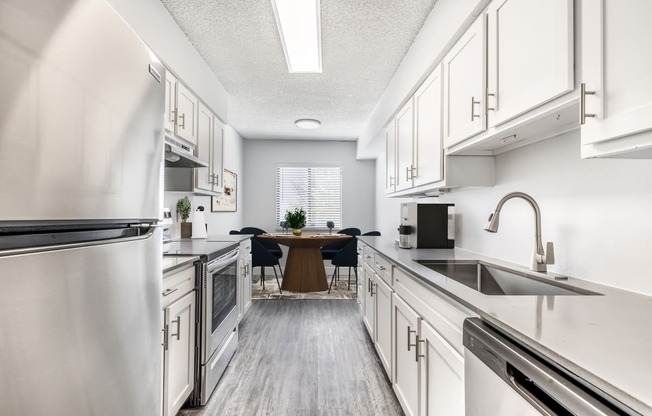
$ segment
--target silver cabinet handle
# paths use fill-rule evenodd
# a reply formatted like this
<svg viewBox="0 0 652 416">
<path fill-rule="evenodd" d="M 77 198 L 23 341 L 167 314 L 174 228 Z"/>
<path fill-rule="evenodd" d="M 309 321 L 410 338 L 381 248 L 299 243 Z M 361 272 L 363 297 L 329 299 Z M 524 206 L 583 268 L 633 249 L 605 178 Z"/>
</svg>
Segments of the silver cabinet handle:
<svg viewBox="0 0 652 416">
<path fill-rule="evenodd" d="M 480 118 L 480 117 L 479 113 L 477 116 L 474 112 L 475 106 L 475 104 L 480 104 L 480 101 L 476 101 L 475 99 L 476 98 L 472 96 L 471 99 L 471 121 L 474 121 L 475 118 Z"/>
<path fill-rule="evenodd" d="M 163 334 L 163 343 L 164 351 L 167 351 L 168 349 L 168 325 L 164 325 Z"/>
<path fill-rule="evenodd" d="M 174 292 L 178 290 L 178 287 L 171 289 L 167 289 L 166 291 L 162 293 L 163 296 L 167 296 Z"/>
<path fill-rule="evenodd" d="M 376 294 L 378 293 L 374 292 L 374 286 L 376 286 L 378 285 L 372 282 L 370 286 L 371 293 L 371 297 L 372 297 Z"/>
<path fill-rule="evenodd" d="M 176 119 L 177 109 L 175 108 L 170 111 L 170 121 L 174 124 L 176 124 L 177 120 Z"/>
<path fill-rule="evenodd" d="M 407 350 L 410 351 L 412 346 L 416 347 L 417 343 L 413 344 L 410 343 L 411 333 L 413 332 L 416 334 L 417 331 L 410 328 L 412 327 L 408 325 L 407 328 Z"/>
<path fill-rule="evenodd" d="M 389 179 L 389 184 L 390 186 L 394 186 L 395 184 L 395 178 L 394 176 L 390 176 Z"/>
<path fill-rule="evenodd" d="M 181 129 L 185 129 L 185 113 L 182 114 L 177 117 L 182 120 L 182 123 L 178 125 Z"/>
<path fill-rule="evenodd" d="M 420 353 L 420 343 L 425 343 L 425 340 L 421 339 L 420 339 L 419 335 L 416 335 L 416 341 L 414 345 L 415 347 L 415 361 L 418 362 L 419 362 L 419 358 L 425 358 L 425 355 Z"/>
<path fill-rule="evenodd" d="M 411 173 L 411 168 L 406 166 L 406 181 L 412 180 Z"/>
<path fill-rule="evenodd" d="M 176 322 L 177 326 L 177 333 L 175 334 L 170 334 L 171 338 L 172 337 L 176 336 L 176 340 L 180 340 L 181 317 L 179 316 L 176 317 L 178 318 L 174 321 L 172 322 Z"/>
<path fill-rule="evenodd" d="M 494 93 L 490 93 L 489 94 L 488 89 L 485 89 L 486 92 L 485 97 L 485 101 L 487 104 L 487 111 L 495 111 L 495 108 L 493 107 L 489 107 L 489 97 L 495 97 L 495 95 Z"/>
<path fill-rule="evenodd" d="M 596 91 L 586 91 L 586 83 L 581 83 L 580 88 L 580 125 L 584 125 L 586 121 L 586 117 L 595 117 L 596 115 L 591 113 L 587 114 L 586 111 L 586 95 L 594 95 Z"/>
<path fill-rule="evenodd" d="M 365 255 L 365 258 L 370 259 L 371 259 L 371 256 L 369 255 Z"/>
<path fill-rule="evenodd" d="M 376 266 L 377 266 L 379 270 L 383 271 L 387 269 L 383 266 L 377 263 L 376 262 Z"/>
</svg>

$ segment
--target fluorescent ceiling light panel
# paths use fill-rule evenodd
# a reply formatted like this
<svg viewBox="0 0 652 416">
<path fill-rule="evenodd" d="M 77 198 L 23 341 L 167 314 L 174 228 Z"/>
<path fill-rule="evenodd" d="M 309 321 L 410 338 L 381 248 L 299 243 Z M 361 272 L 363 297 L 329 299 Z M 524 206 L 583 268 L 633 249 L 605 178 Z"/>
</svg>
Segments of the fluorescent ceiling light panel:
<svg viewBox="0 0 652 416">
<path fill-rule="evenodd" d="M 271 0 L 288 67 L 290 73 L 322 73 L 321 47 L 320 0 Z"/>
</svg>

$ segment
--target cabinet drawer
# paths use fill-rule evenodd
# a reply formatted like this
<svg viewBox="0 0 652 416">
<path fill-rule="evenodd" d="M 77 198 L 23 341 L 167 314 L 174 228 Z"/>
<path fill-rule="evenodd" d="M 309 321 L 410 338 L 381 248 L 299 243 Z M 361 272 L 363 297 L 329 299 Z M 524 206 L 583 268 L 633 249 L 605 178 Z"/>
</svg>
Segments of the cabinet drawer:
<svg viewBox="0 0 652 416">
<path fill-rule="evenodd" d="M 165 307 L 168 305 L 194 289 L 195 283 L 195 267 L 191 267 L 180 271 L 164 275 L 162 287 L 162 292 L 163 306 Z"/>
<path fill-rule="evenodd" d="M 240 248 L 241 252 L 240 254 L 241 258 L 243 258 L 247 256 L 247 255 L 251 253 L 251 241 L 252 240 L 248 239 L 246 240 L 241 242 L 240 244 Z"/>
<path fill-rule="evenodd" d="M 409 275 L 397 268 L 394 269 L 394 291 L 403 299 L 440 333 L 444 339 L 448 342 L 461 354 L 463 354 L 464 348 L 462 342 L 462 328 L 463 322 L 467 317 L 476 316 L 469 310 L 451 300 L 447 299 L 444 294 L 438 294 L 432 289 L 419 282 L 417 278 Z"/>
<path fill-rule="evenodd" d="M 376 272 L 388 285 L 392 286 L 393 282 L 392 281 L 392 268 L 393 270 L 392 264 L 380 255 L 379 253 L 375 252 L 374 255 L 374 268 Z"/>
<path fill-rule="evenodd" d="M 356 249 L 359 257 L 360 256 L 361 256 L 365 247 L 367 247 L 366 244 L 365 244 L 358 240 L 357 243 Z"/>
<path fill-rule="evenodd" d="M 371 269 L 375 270 L 374 263 L 374 257 L 375 251 L 368 246 L 365 246 L 363 250 L 362 259 Z"/>
</svg>

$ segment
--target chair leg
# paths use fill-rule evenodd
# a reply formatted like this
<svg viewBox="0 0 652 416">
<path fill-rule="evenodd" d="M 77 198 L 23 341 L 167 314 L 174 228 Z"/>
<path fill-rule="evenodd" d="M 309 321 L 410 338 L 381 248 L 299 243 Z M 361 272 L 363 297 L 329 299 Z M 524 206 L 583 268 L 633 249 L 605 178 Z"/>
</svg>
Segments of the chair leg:
<svg viewBox="0 0 652 416">
<path fill-rule="evenodd" d="M 348 267 L 348 281 L 347 290 L 349 290 L 350 292 L 351 276 L 351 267 Z"/>
<path fill-rule="evenodd" d="M 281 286 L 275 266 L 272 266 L 276 277 L 277 283 L 279 289 L 279 293 L 282 294 Z M 279 264 L 279 268 L 280 270 L 280 266 Z M 281 274 L 282 276 L 282 271 Z"/>
<path fill-rule="evenodd" d="M 263 288 L 264 291 L 265 289 L 265 267 L 263 266 L 261 266 L 261 281 Z"/>
<path fill-rule="evenodd" d="M 333 274 L 331 280 L 329 287 L 328 293 L 330 294 L 333 283 L 335 279 L 337 273 L 339 269 L 339 266 L 336 266 Z"/>
</svg>

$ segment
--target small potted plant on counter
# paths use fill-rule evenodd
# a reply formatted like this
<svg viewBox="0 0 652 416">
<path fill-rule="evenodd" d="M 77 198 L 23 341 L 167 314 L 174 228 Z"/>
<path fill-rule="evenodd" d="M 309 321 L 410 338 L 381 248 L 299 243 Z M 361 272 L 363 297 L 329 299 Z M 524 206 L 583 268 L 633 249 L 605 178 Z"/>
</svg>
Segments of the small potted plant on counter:
<svg viewBox="0 0 652 416">
<path fill-rule="evenodd" d="M 192 231 L 192 223 L 187 222 L 191 211 L 191 203 L 187 196 L 183 198 L 178 200 L 176 205 L 177 219 L 181 221 L 181 238 L 190 238 Z"/>
<path fill-rule="evenodd" d="M 306 223 L 306 212 L 301 208 L 297 208 L 293 211 L 286 211 L 285 218 L 288 226 L 293 229 L 293 234 L 297 236 L 301 235 L 301 229 L 305 227 Z"/>
</svg>

